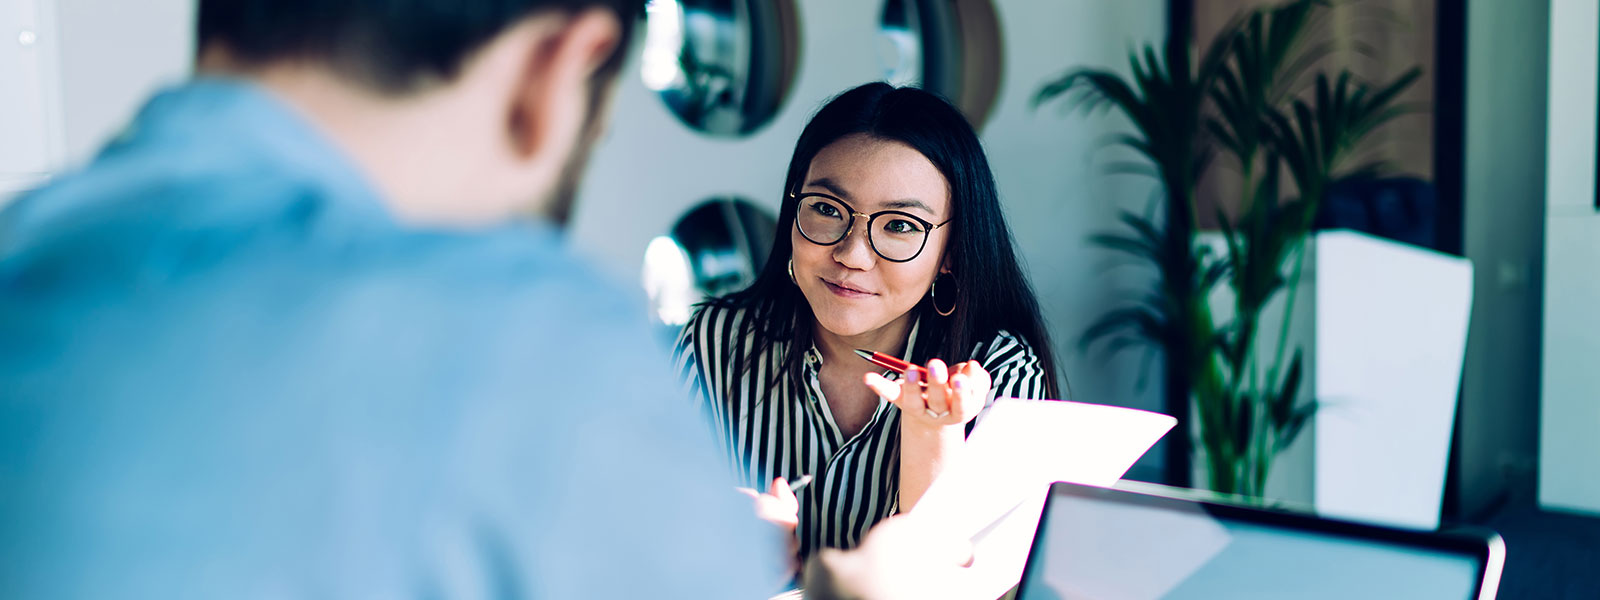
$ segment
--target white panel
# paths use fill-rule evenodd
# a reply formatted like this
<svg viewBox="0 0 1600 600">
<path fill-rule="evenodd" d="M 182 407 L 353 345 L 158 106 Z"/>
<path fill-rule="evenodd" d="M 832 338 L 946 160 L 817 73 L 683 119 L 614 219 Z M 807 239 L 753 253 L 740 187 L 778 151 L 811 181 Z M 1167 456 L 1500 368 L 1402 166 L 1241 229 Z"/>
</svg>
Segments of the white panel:
<svg viewBox="0 0 1600 600">
<path fill-rule="evenodd" d="M 1548 226 L 1547 289 L 1545 310 L 1540 451 L 1539 503 L 1544 507 L 1600 513 L 1600 362 L 1600 277 L 1596 276 L 1596 261 L 1600 259 L 1600 218 L 1587 216 L 1550 219 Z"/>
<path fill-rule="evenodd" d="M 1356 233 L 1334 232 L 1317 235 L 1316 398 L 1323 404 L 1315 420 L 1315 504 L 1319 514 L 1421 528 L 1437 527 L 1472 298 L 1472 271 L 1469 261 Z"/>
<path fill-rule="evenodd" d="M 59 162 L 59 122 L 56 118 L 57 100 L 55 72 L 57 37 L 51 13 L 51 4 L 46 0 L 5 0 L 0 6 L 0 133 L 0 180 L 0 196 L 55 169 Z"/>
<path fill-rule="evenodd" d="M 1594 273 L 1600 257 L 1600 216 L 1595 212 L 1596 90 L 1597 57 L 1600 53 L 1600 7 L 1592 0 L 1551 0 L 1548 204 L 1544 298 L 1538 497 L 1542 507 L 1600 513 L 1600 403 L 1600 368 L 1595 367 L 1600 351 L 1600 280 Z"/>
<path fill-rule="evenodd" d="M 1579 208 L 1593 212 L 1596 158 L 1597 106 L 1597 79 L 1600 68 L 1600 50 L 1596 46 L 1597 31 L 1600 27 L 1600 4 L 1592 0 L 1551 0 L 1549 103 L 1548 168 L 1547 194 L 1551 209 Z"/>
</svg>

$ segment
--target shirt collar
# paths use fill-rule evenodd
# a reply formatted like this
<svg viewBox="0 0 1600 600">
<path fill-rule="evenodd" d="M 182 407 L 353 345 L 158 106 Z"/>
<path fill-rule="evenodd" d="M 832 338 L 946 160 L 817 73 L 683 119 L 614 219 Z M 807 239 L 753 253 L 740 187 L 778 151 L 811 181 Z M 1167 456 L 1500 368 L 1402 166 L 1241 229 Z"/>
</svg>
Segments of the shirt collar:
<svg viewBox="0 0 1600 600">
<path fill-rule="evenodd" d="M 334 201 L 338 212 L 355 211 L 363 221 L 395 222 L 375 187 L 350 156 L 292 106 L 262 86 L 245 80 L 216 76 L 202 76 L 163 91 L 152 97 L 123 131 L 100 154 L 107 157 L 149 146 L 171 146 L 212 151 L 233 160 L 244 160 L 261 166 L 276 166 L 315 186 L 324 198 Z"/>
<path fill-rule="evenodd" d="M 806 367 L 814 372 L 824 363 L 823 358 L 814 341 L 803 355 L 803 362 Z M 919 338 L 920 326 L 920 316 L 914 319 L 906 340 L 905 349 L 906 357 L 900 357 L 909 360 Z M 890 380 L 897 380 L 901 375 L 886 369 L 882 374 Z"/>
</svg>

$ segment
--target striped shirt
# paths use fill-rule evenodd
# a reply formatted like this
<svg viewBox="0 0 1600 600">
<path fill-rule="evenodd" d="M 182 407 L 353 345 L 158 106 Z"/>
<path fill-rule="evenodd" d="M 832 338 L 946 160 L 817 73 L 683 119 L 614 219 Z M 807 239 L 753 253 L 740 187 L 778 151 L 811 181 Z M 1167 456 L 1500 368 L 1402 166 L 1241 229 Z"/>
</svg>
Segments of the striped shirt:
<svg viewBox="0 0 1600 600">
<path fill-rule="evenodd" d="M 706 304 L 693 316 L 680 335 L 676 349 L 676 367 L 714 429 L 714 436 L 742 485 L 765 490 L 775 477 L 792 480 L 810 474 L 814 481 L 799 492 L 799 524 L 796 532 L 802 557 L 821 547 L 854 548 L 871 526 L 898 511 L 900 435 L 899 409 L 882 398 L 868 424 L 848 440 L 833 419 L 818 379 L 822 358 L 814 345 L 805 352 L 798 386 L 791 371 L 783 367 L 788 344 L 780 340 L 759 356 L 748 356 L 759 344 L 742 326 L 750 311 Z M 955 360 L 977 360 L 991 375 L 993 384 L 984 409 L 973 422 L 981 420 L 996 397 L 1044 398 L 1047 388 L 1045 370 L 1027 343 L 1003 330 L 990 341 L 978 345 L 970 356 Z M 931 358 L 932 336 L 920 336 L 921 322 L 912 325 L 906 346 L 913 361 L 921 363 Z"/>
</svg>

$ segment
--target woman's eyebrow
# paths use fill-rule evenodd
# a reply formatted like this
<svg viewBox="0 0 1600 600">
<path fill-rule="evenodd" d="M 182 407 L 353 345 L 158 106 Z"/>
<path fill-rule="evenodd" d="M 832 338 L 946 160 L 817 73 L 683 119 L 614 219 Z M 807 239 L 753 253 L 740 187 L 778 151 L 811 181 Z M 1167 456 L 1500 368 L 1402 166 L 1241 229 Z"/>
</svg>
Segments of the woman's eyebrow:
<svg viewBox="0 0 1600 600">
<path fill-rule="evenodd" d="M 918 200 L 909 198 L 889 202 L 884 204 L 884 208 L 893 209 L 917 208 L 930 214 L 936 214 L 936 212 L 924 203 Z"/>
<path fill-rule="evenodd" d="M 912 197 L 888 202 L 883 205 L 883 209 L 890 209 L 901 210 L 909 208 L 919 209 L 931 215 L 939 214 L 925 203 Z M 829 178 L 823 177 L 807 183 L 804 187 L 820 187 L 843 200 L 851 199 L 849 193 L 843 190 L 843 186 Z"/>
<path fill-rule="evenodd" d="M 843 187 L 832 180 L 828 178 L 824 177 L 812 181 L 806 184 L 805 187 L 821 187 L 836 196 L 842 199 L 850 198 L 848 192 L 844 191 Z"/>
</svg>

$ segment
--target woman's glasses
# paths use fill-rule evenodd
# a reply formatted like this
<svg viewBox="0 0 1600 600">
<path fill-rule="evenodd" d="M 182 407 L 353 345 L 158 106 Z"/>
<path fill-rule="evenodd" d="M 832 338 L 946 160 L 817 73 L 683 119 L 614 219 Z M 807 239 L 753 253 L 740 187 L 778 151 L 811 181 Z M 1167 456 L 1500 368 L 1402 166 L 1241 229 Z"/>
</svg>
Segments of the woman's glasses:
<svg viewBox="0 0 1600 600">
<path fill-rule="evenodd" d="M 828 246 L 836 244 L 844 239 L 853 227 L 856 217 L 866 217 L 869 244 L 878 255 L 891 262 L 907 262 L 916 258 L 924 248 L 930 232 L 946 225 L 950 220 L 936 225 L 903 211 L 889 210 L 868 214 L 858 212 L 838 198 L 821 193 L 806 193 L 797 195 L 790 193 L 798 201 L 796 225 L 802 236 L 814 244 Z"/>
</svg>

